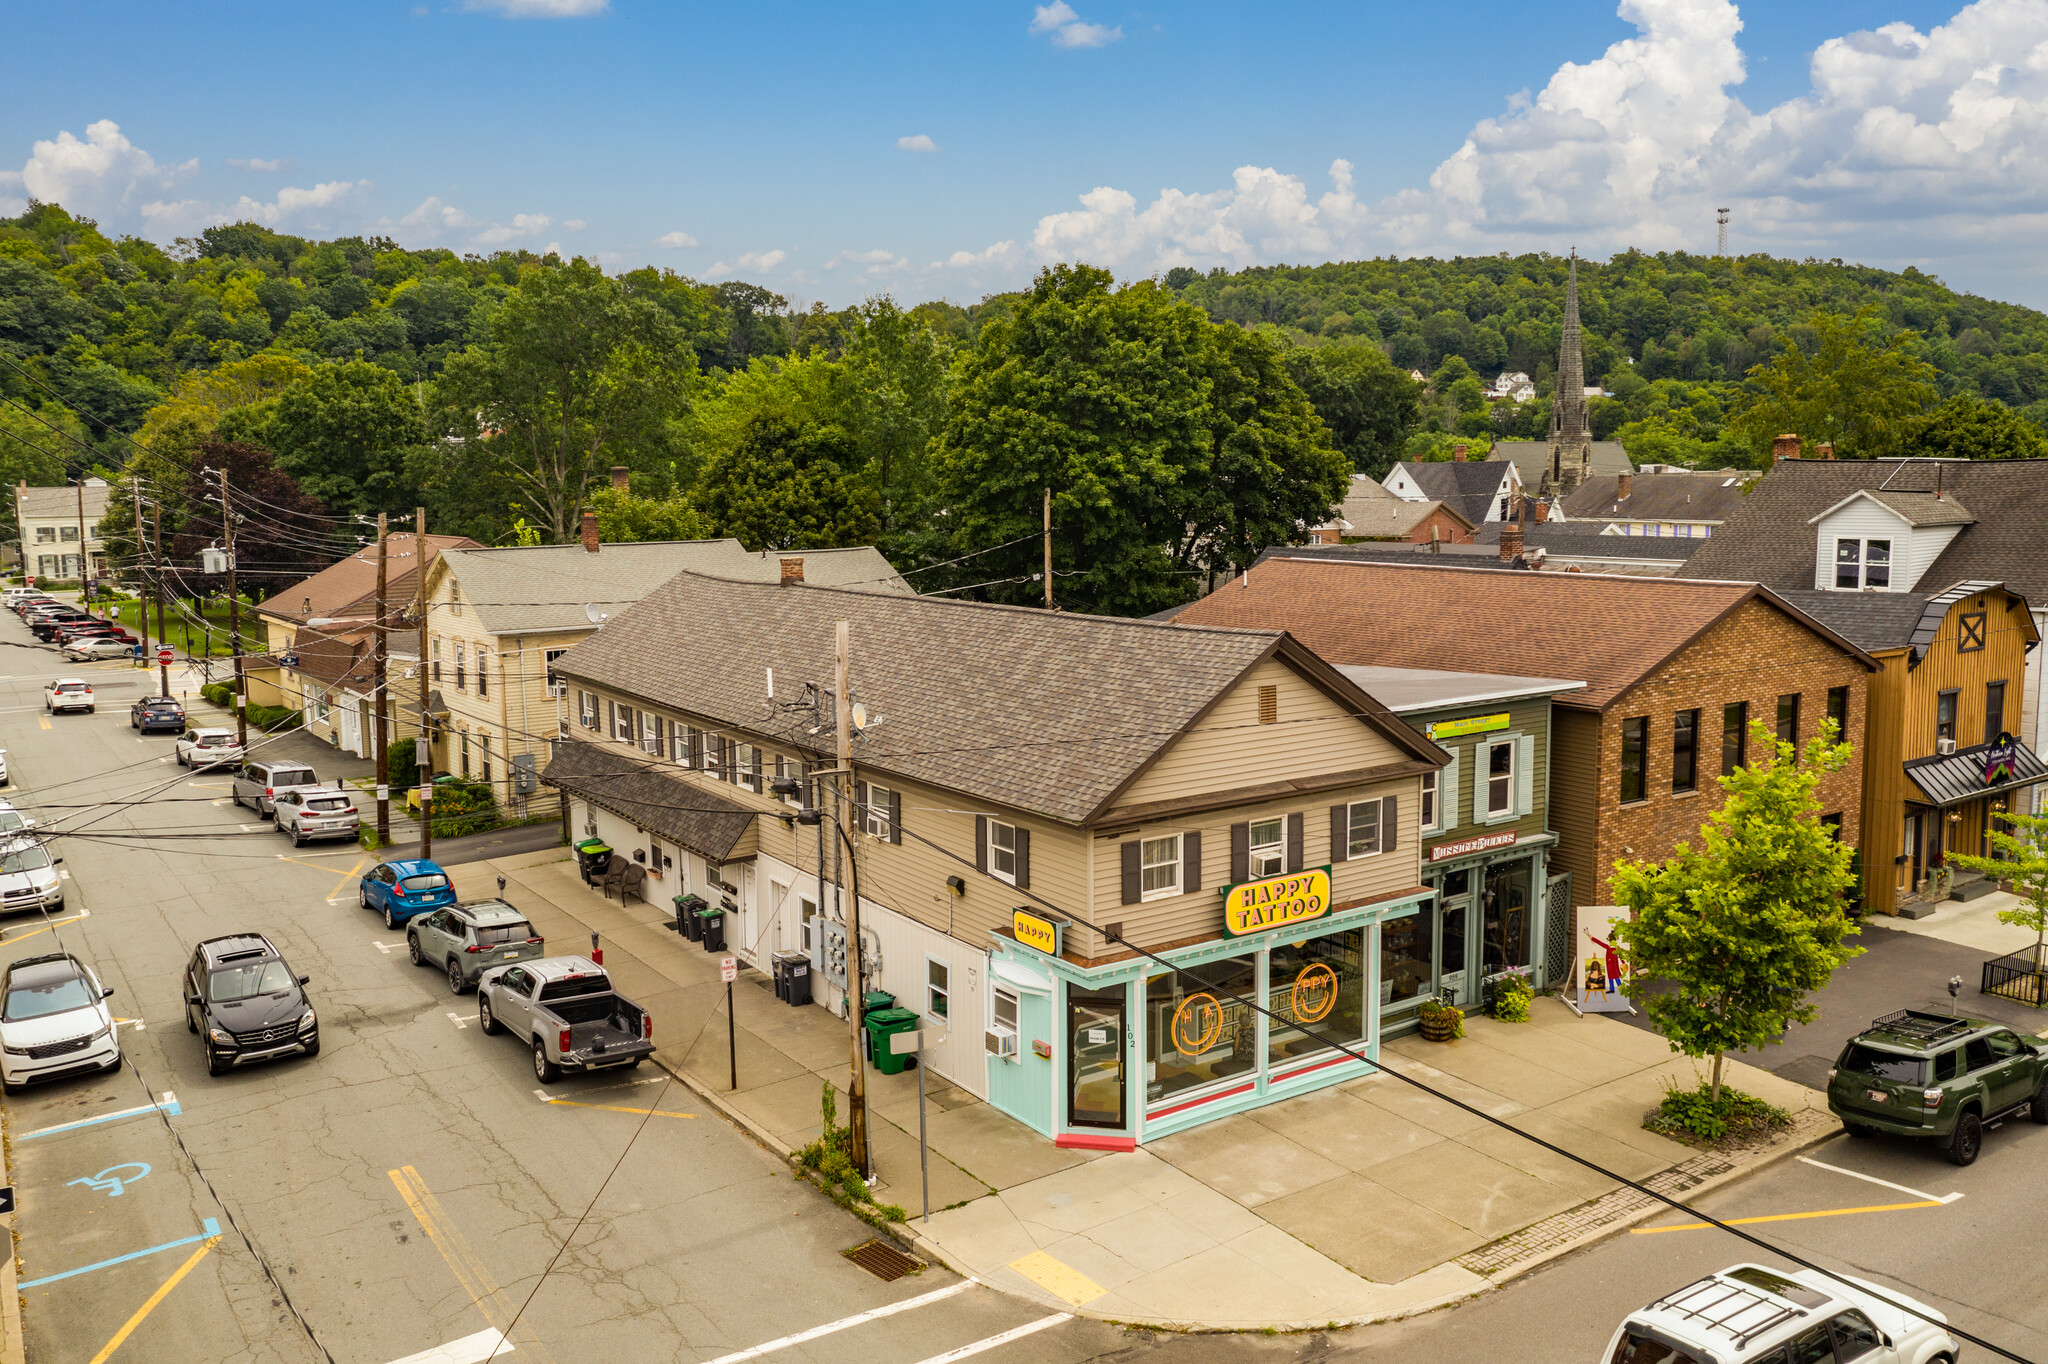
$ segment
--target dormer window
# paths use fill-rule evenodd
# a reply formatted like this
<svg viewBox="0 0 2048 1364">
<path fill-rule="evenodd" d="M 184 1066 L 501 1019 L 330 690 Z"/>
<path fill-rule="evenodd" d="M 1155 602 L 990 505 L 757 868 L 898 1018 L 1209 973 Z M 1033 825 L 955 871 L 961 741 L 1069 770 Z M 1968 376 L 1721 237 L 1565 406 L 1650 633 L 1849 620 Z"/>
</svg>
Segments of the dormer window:
<svg viewBox="0 0 2048 1364">
<path fill-rule="evenodd" d="M 1867 539 L 1841 538 L 1836 541 L 1835 584 L 1836 589 L 1855 590 L 1861 588 L 1888 589 L 1890 583 L 1891 543 L 1890 539 Z"/>
</svg>

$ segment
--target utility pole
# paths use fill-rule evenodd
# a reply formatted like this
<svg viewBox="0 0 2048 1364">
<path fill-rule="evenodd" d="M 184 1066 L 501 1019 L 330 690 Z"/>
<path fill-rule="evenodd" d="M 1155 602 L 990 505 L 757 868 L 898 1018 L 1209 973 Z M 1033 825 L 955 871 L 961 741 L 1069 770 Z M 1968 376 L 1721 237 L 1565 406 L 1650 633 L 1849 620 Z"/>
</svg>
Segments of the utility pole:
<svg viewBox="0 0 2048 1364">
<path fill-rule="evenodd" d="M 374 677 L 375 719 L 374 755 L 376 764 L 377 831 L 380 847 L 390 843 L 387 684 L 388 626 L 386 595 L 387 587 L 387 514 L 380 511 L 378 515 L 376 594 L 376 628 L 374 642 Z"/>
<path fill-rule="evenodd" d="M 1043 506 L 1043 572 L 1045 609 L 1054 610 L 1051 523 L 1051 495 L 1049 485 L 1044 489 Z"/>
<path fill-rule="evenodd" d="M 847 818 L 853 807 L 851 774 L 850 624 L 844 620 L 837 622 L 835 648 L 835 702 L 834 709 L 837 767 L 834 781 L 840 833 L 847 844 L 849 867 L 854 879 L 854 894 L 846 900 L 845 919 L 847 938 L 848 983 L 851 1056 L 848 1124 L 851 1162 L 864 1177 L 872 1174 L 869 1153 L 863 1046 L 864 975 L 862 970 L 857 871 L 851 868 L 852 842 L 847 833 Z"/>
<path fill-rule="evenodd" d="M 158 636 L 161 646 L 168 647 L 168 640 L 163 589 L 163 560 L 161 530 L 161 505 L 160 501 L 153 506 L 155 575 L 154 580 L 154 592 L 157 615 Z M 161 661 L 160 653 L 159 671 L 160 675 L 161 694 L 168 699 L 171 695 L 168 680 L 168 664 Z"/>
<path fill-rule="evenodd" d="M 239 749 L 247 755 L 246 702 L 244 660 L 239 627 L 239 604 L 237 589 L 234 517 L 231 509 L 227 471 L 223 469 L 219 474 L 225 545 L 227 557 L 227 589 L 229 600 L 229 642 L 234 668 L 234 697 Z"/>
<path fill-rule="evenodd" d="M 81 603 L 88 601 L 91 594 L 88 581 L 90 566 L 90 561 L 86 539 L 83 506 L 83 492 L 85 475 L 82 471 L 76 483 L 77 499 L 77 518 L 79 537 L 80 579 L 80 595 Z"/>
<path fill-rule="evenodd" d="M 133 499 L 136 553 L 136 564 L 145 584 L 150 578 L 147 561 L 141 510 L 139 483 L 131 480 L 131 491 Z M 149 665 L 150 658 L 149 637 L 149 607 L 147 599 L 138 590 L 138 622 L 140 637 L 142 665 L 146 669 Z"/>
<path fill-rule="evenodd" d="M 430 681 L 426 568 L 423 554 L 419 554 L 416 595 L 418 630 L 418 660 L 420 721 L 415 756 L 418 767 L 420 786 L 419 816 L 421 860 L 430 860 L 432 851 L 431 808 L 433 765 L 431 744 Z M 415 506 L 414 531 L 416 547 L 425 541 L 425 510 L 423 506 Z"/>
</svg>

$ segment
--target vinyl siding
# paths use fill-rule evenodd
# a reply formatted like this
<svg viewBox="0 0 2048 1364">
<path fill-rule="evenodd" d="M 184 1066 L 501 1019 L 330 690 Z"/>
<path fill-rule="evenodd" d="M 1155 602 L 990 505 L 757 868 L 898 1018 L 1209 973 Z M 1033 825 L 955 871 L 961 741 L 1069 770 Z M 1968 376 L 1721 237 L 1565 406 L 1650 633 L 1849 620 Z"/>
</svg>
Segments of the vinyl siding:
<svg viewBox="0 0 2048 1364">
<path fill-rule="evenodd" d="M 1550 752 L 1549 823 L 1560 837 L 1551 857 L 1552 868 L 1573 874 L 1575 902 L 1588 903 L 1594 879 L 1598 808 L 1601 783 L 1602 716 L 1590 712 L 1557 708 L 1553 718 L 1553 740 Z"/>
<path fill-rule="evenodd" d="M 1424 836 L 1426 844 L 1453 842 L 1483 834 L 1512 830 L 1524 839 L 1550 830 L 1546 786 L 1551 743 L 1548 699 L 1512 703 L 1470 706 L 1412 714 L 1406 718 L 1426 734 L 1428 723 L 1505 713 L 1510 717 L 1506 730 L 1440 740 L 1438 745 L 1457 756 L 1457 791 L 1440 790 L 1439 798 L 1455 801 L 1456 825 Z M 1528 769 L 1533 808 L 1514 819 L 1481 824 L 1474 806 L 1474 774 L 1480 766 L 1477 752 L 1482 742 L 1497 742 L 1509 735 L 1530 736 L 1533 760 Z"/>
<path fill-rule="evenodd" d="M 1916 591 L 1919 579 L 1960 531 L 1959 525 L 1913 528 L 1890 510 L 1861 497 L 1816 526 L 1815 589 L 1833 590 L 1836 541 L 1842 538 L 1867 538 L 1890 539 L 1892 548 L 1892 567 L 1889 590 L 1896 592 Z M 1945 585 L 1930 585 L 1932 591 Z"/>
</svg>

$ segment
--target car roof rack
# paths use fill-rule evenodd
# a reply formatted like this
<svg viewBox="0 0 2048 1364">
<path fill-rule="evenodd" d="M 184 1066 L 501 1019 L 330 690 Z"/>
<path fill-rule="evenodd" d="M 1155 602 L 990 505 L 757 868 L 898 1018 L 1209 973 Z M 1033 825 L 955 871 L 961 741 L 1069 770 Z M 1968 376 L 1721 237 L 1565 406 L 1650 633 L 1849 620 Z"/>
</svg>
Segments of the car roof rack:
<svg viewBox="0 0 2048 1364">
<path fill-rule="evenodd" d="M 1739 1351 L 1752 1340 L 1788 1320 L 1807 1315 L 1805 1310 L 1756 1287 L 1710 1275 L 1651 1304 L 1645 1311 L 1661 1311 L 1723 1332 L 1732 1338 Z"/>
<path fill-rule="evenodd" d="M 1880 1029 L 1930 1043 L 1956 1037 L 1973 1030 L 1977 1025 L 1969 1020 L 1948 1017 L 1911 1010 L 1900 1010 L 1872 1020 L 1872 1030 Z"/>
</svg>

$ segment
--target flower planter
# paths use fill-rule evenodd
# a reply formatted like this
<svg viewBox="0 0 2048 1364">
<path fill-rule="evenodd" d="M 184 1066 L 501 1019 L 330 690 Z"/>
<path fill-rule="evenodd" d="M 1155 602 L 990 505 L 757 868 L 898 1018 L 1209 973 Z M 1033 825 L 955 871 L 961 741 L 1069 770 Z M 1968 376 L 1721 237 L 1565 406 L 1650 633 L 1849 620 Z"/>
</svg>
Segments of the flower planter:
<svg viewBox="0 0 2048 1364">
<path fill-rule="evenodd" d="M 1425 1040 L 1442 1042 L 1453 1040 L 1461 1034 L 1462 1017 L 1458 1010 L 1448 1009 L 1424 1012 L 1419 1017 L 1420 1033 Z"/>
</svg>

